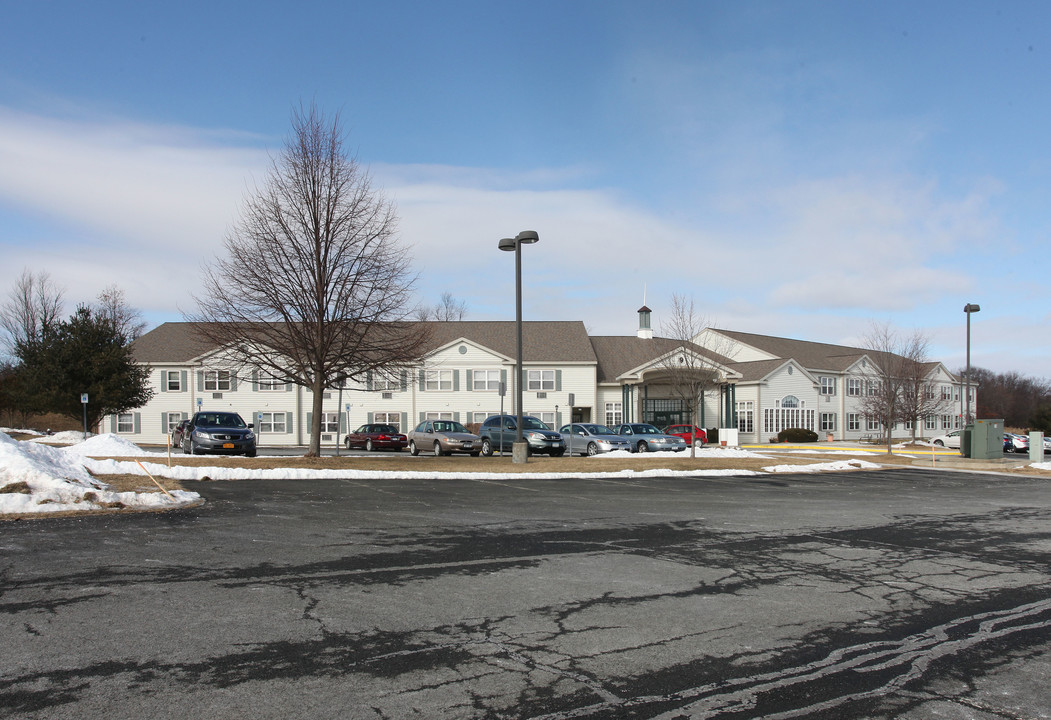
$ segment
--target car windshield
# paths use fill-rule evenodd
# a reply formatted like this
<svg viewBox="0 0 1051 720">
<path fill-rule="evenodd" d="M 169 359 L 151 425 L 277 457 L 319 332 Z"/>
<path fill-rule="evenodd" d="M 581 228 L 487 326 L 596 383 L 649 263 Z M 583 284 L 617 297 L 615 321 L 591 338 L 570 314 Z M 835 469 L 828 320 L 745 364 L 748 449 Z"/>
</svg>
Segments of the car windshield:
<svg viewBox="0 0 1051 720">
<path fill-rule="evenodd" d="M 468 432 L 464 426 L 458 422 L 452 421 L 438 421 L 433 423 L 434 432 L 457 433 L 466 433 Z"/>
<path fill-rule="evenodd" d="M 611 429 L 603 425 L 583 425 L 582 427 L 586 429 L 589 434 L 594 435 L 617 435 Z"/>
<path fill-rule="evenodd" d="M 525 416 L 523 419 L 523 429 L 546 430 L 550 428 L 544 423 L 538 419 L 530 416 Z"/>
<path fill-rule="evenodd" d="M 371 432 L 378 433 L 397 433 L 397 429 L 391 425 L 373 425 L 371 431 Z"/>
<path fill-rule="evenodd" d="M 198 418 L 197 425 L 201 427 L 243 428 L 247 426 L 239 415 L 231 413 L 210 413 L 202 415 Z"/>
<path fill-rule="evenodd" d="M 627 426 L 636 434 L 660 434 L 660 431 L 655 426 L 647 424 L 635 424 Z"/>
</svg>

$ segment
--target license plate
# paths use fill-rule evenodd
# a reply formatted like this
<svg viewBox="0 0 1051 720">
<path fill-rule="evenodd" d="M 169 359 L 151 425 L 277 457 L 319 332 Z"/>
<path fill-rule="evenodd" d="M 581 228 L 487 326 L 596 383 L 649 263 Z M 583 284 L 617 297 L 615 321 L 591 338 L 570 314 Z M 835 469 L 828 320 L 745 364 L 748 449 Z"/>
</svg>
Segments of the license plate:
<svg viewBox="0 0 1051 720">
<path fill-rule="evenodd" d="M 234 443 L 224 443 L 222 447 L 224 448 L 222 449 L 232 449 L 235 447 Z"/>
<path fill-rule="evenodd" d="M 464 443 L 462 447 L 466 449 L 471 449 L 472 447 L 472 443 Z"/>
</svg>

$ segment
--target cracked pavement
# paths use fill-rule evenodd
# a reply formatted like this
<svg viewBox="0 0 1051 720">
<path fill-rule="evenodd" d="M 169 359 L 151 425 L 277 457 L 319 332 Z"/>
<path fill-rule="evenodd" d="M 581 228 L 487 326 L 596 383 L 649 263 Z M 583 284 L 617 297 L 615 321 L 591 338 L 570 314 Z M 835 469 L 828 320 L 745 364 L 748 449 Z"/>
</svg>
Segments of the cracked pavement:
<svg viewBox="0 0 1051 720">
<path fill-rule="evenodd" d="M 1051 490 L 1042 478 L 900 469 L 819 475 L 707 478 L 499 480 L 251 481 L 194 484 L 208 501 L 203 507 L 165 513 L 0 522 L 0 717 L 7 718 L 412 718 L 1027 718 L 1051 718 L 1047 681 L 1051 665 Z"/>
</svg>

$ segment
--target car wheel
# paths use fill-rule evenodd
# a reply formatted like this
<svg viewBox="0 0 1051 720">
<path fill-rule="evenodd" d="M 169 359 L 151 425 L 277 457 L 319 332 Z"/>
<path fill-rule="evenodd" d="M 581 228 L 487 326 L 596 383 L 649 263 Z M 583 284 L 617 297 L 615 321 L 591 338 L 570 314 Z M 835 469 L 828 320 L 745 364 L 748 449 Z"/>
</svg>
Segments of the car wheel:
<svg viewBox="0 0 1051 720">
<path fill-rule="evenodd" d="M 636 447 L 636 451 L 639 453 L 644 453 L 648 451 L 648 447 L 645 441 L 639 441 Z"/>
<path fill-rule="evenodd" d="M 349 438 L 345 438 L 344 443 L 347 450 L 351 449 L 351 445 L 350 440 Z"/>
<path fill-rule="evenodd" d="M 255 449 L 251 449 L 253 450 L 246 451 L 245 456 L 251 458 L 253 458 L 257 456 L 257 452 Z"/>
<path fill-rule="evenodd" d="M 419 452 L 416 444 L 413 439 L 409 444 L 409 451 L 412 456 L 418 456 Z"/>
<path fill-rule="evenodd" d="M 373 444 L 371 439 L 367 439 L 365 445 L 365 447 L 366 451 L 371 452 L 374 450 Z"/>
<path fill-rule="evenodd" d="M 493 451 L 492 444 L 489 438 L 483 438 L 481 446 L 481 455 L 485 457 L 490 457 L 493 455 Z"/>
<path fill-rule="evenodd" d="M 934 440 L 933 443 L 935 446 L 944 447 L 944 442 L 940 440 Z"/>
<path fill-rule="evenodd" d="M 693 445 L 695 448 L 699 449 L 704 447 L 704 441 L 699 438 L 695 438 Z"/>
<path fill-rule="evenodd" d="M 550 454 L 551 457 L 561 457 L 565 454 L 565 450 L 555 450 L 557 451 L 552 451 Z"/>
<path fill-rule="evenodd" d="M 440 441 L 434 441 L 434 455 L 439 456 L 443 455 L 441 447 Z"/>
<path fill-rule="evenodd" d="M 597 444 L 592 442 L 593 443 L 589 443 L 586 449 L 587 455 L 594 456 L 598 454 L 598 449 Z"/>
<path fill-rule="evenodd" d="M 201 455 L 200 450 L 198 446 L 191 440 L 190 445 L 190 450 L 189 455 Z"/>
</svg>

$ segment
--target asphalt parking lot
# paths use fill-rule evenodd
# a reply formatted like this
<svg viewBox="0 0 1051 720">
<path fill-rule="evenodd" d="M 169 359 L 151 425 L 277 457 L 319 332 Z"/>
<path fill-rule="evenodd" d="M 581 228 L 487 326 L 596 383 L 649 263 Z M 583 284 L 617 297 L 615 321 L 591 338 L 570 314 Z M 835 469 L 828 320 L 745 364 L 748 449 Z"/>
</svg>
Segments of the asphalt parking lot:
<svg viewBox="0 0 1051 720">
<path fill-rule="evenodd" d="M 199 508 L 169 513 L 0 522 L 0 717 L 21 718 L 761 718 L 1051 718 L 1047 681 L 1051 674 L 1051 494 L 1047 479 L 991 474 L 900 469 L 816 475 L 639 479 L 259 481 L 187 483 L 209 501 Z"/>
</svg>

